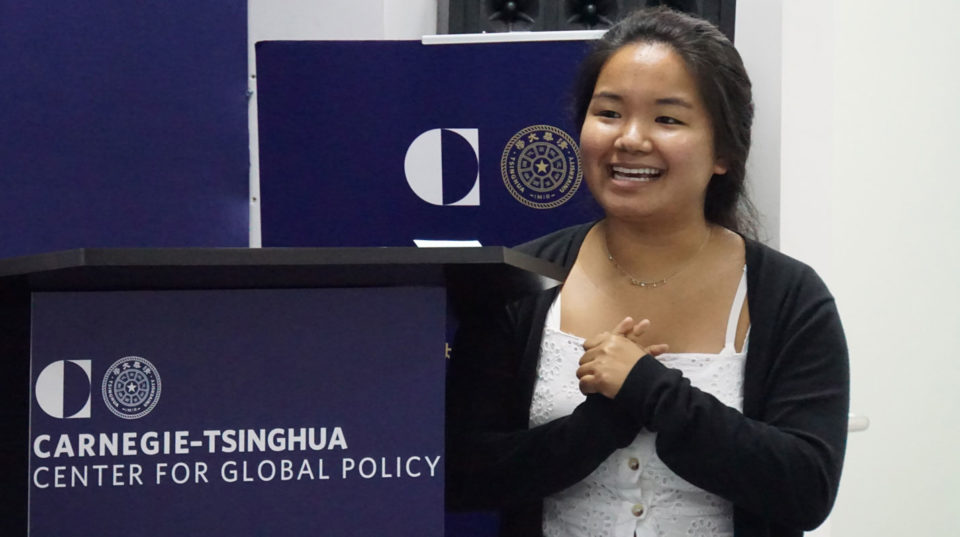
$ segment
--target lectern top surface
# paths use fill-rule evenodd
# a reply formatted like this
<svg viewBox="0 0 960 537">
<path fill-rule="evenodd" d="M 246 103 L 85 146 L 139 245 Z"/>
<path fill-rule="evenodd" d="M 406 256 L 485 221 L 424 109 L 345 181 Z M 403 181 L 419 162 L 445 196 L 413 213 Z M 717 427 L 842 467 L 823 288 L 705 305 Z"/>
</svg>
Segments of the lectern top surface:
<svg viewBox="0 0 960 537">
<path fill-rule="evenodd" d="M 37 291 L 161 289 L 202 289 L 397 286 L 444 286 L 462 291 L 466 288 L 509 294 L 533 291 L 551 287 L 563 279 L 564 271 L 561 267 L 504 247 L 456 248 L 365 248 L 177 248 L 77 249 L 0 260 L 0 282 Z"/>
</svg>

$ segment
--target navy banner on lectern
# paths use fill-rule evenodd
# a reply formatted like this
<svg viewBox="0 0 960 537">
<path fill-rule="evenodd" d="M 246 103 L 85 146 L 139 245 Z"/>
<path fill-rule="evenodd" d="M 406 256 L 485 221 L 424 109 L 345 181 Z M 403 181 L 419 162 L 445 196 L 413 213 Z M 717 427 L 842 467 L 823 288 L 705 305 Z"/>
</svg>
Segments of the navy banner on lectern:
<svg viewBox="0 0 960 537">
<path fill-rule="evenodd" d="M 570 89 L 576 67 L 588 47 L 583 41 L 427 45 L 403 41 L 355 42 L 260 42 L 257 47 L 262 233 L 264 246 L 410 246 L 413 239 L 478 239 L 485 245 L 515 244 L 567 225 L 595 218 L 597 213 L 582 180 L 577 133 L 570 117 Z"/>
<path fill-rule="evenodd" d="M 436 288 L 38 293 L 34 298 L 31 371 L 29 534 L 34 537 L 221 535 L 360 535 L 440 536 L 443 530 L 443 356 L 444 290 Z"/>
</svg>

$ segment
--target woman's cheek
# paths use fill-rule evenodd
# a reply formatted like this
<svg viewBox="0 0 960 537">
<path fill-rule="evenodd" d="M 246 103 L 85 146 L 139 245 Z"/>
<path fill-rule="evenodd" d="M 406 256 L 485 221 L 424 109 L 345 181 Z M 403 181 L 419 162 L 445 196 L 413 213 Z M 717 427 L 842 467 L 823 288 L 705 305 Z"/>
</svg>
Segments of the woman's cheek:
<svg viewBox="0 0 960 537">
<path fill-rule="evenodd" d="M 602 130 L 594 126 L 585 125 L 581 133 L 581 153 L 585 172 L 590 172 L 599 165 L 605 150 L 609 148 L 611 144 L 607 142 L 606 137 Z"/>
</svg>

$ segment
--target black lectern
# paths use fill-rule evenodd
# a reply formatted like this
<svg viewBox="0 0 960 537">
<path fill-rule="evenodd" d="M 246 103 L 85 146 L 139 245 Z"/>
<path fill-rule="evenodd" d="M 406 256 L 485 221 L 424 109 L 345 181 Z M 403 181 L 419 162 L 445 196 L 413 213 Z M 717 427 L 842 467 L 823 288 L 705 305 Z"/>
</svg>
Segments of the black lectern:
<svg viewBox="0 0 960 537">
<path fill-rule="evenodd" d="M 295 249 L 87 249 L 0 260 L 0 350 L 5 366 L 3 381 L 2 509 L 5 535 L 59 536 L 180 535 L 441 535 L 443 526 L 443 401 L 447 312 L 546 288 L 562 280 L 562 268 L 508 249 L 487 247 L 446 249 L 380 248 Z"/>
</svg>

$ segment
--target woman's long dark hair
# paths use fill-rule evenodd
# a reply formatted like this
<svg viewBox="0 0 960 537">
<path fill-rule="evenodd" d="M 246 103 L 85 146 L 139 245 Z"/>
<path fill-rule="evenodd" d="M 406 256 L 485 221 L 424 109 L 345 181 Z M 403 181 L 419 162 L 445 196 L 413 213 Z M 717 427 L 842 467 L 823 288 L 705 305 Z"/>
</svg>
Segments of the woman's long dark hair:
<svg viewBox="0 0 960 537">
<path fill-rule="evenodd" d="M 723 159 L 727 167 L 727 173 L 713 175 L 707 187 L 704 211 L 707 220 L 752 238 L 756 237 L 757 225 L 756 211 L 745 192 L 746 162 L 750 147 L 753 110 L 751 84 L 740 56 L 730 41 L 712 24 L 699 18 L 664 7 L 638 10 L 616 24 L 596 43 L 581 64 L 574 88 L 574 111 L 577 128 L 581 130 L 601 70 L 612 55 L 622 47 L 636 43 L 660 43 L 670 46 L 684 61 L 694 78 L 712 122 L 716 157 Z"/>
</svg>

